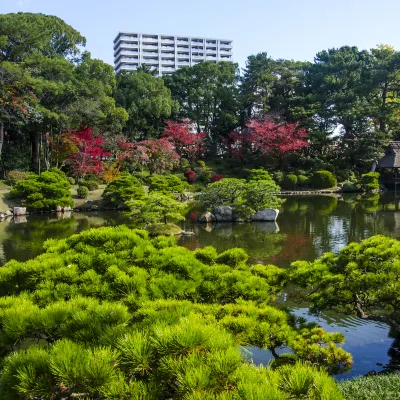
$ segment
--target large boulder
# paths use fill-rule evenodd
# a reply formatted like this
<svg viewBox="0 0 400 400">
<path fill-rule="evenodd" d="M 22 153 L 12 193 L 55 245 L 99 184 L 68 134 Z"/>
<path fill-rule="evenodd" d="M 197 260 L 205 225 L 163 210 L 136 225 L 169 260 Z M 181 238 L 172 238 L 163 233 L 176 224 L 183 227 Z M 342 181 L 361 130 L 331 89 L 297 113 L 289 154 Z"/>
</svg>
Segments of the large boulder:
<svg viewBox="0 0 400 400">
<path fill-rule="evenodd" d="M 276 209 L 267 208 L 257 212 L 252 218 L 252 221 L 259 221 L 272 222 L 276 221 L 277 218 L 280 210 Z"/>
<path fill-rule="evenodd" d="M 232 207 L 228 206 L 219 206 L 214 208 L 213 213 L 217 222 L 233 222 L 233 211 Z"/>
<path fill-rule="evenodd" d="M 215 217 L 212 213 L 207 211 L 198 218 L 198 222 L 205 223 L 209 223 L 214 222 L 216 221 Z"/>
<path fill-rule="evenodd" d="M 26 207 L 14 207 L 13 214 L 15 216 L 27 215 L 26 214 Z"/>
</svg>

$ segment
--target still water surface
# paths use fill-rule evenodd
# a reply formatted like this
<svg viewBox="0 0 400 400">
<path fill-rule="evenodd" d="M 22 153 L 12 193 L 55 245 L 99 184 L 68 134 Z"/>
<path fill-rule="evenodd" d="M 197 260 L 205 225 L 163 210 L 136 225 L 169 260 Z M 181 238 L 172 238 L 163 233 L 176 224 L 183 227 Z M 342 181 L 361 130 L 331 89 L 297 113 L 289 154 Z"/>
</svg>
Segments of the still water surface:
<svg viewBox="0 0 400 400">
<path fill-rule="evenodd" d="M 197 211 L 191 211 L 183 225 L 185 230 L 195 232 L 193 236 L 180 237 L 179 243 L 191 249 L 212 245 L 220 251 L 233 247 L 241 247 L 245 249 L 253 262 L 272 263 L 283 268 L 288 266 L 294 260 L 313 260 L 328 251 L 336 252 L 351 241 L 359 241 L 374 234 L 383 234 L 400 238 L 400 198 L 389 193 L 381 196 L 361 200 L 354 196 L 344 196 L 340 198 L 325 196 L 289 196 L 283 207 L 276 223 L 266 223 L 220 224 L 210 227 L 196 223 Z M 123 214 L 114 212 L 100 212 L 85 214 L 75 214 L 71 216 L 41 215 L 31 216 L 14 221 L 0 221 L 0 265 L 12 259 L 23 261 L 42 253 L 42 243 L 49 238 L 64 238 L 92 227 L 113 226 L 129 222 Z M 310 315 L 306 304 L 297 304 L 290 298 L 290 290 L 288 295 L 283 295 L 279 301 L 295 314 L 304 317 L 308 320 L 317 322 L 328 331 L 342 332 L 347 337 L 343 347 L 353 355 L 354 365 L 351 371 L 336 377 L 343 380 L 381 368 L 376 363 L 386 364 L 395 355 L 400 344 L 389 335 L 389 328 L 384 324 L 361 320 L 357 318 L 333 313 L 325 313 L 318 316 Z M 255 363 L 267 363 L 270 357 L 267 351 L 252 349 Z"/>
</svg>

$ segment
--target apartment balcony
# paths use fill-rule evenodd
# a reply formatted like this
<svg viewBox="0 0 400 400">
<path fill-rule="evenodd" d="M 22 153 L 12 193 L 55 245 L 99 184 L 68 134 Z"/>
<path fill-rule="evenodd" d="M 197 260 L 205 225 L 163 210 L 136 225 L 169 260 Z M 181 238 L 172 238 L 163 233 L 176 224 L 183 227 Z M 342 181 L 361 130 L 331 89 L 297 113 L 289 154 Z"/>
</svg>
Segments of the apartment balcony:
<svg viewBox="0 0 400 400">
<path fill-rule="evenodd" d="M 177 63 L 179 67 L 179 65 L 186 66 L 190 65 L 190 61 L 188 60 L 179 60 L 179 58 Z"/>
<path fill-rule="evenodd" d="M 159 60 L 157 59 L 144 59 L 143 58 L 142 63 L 148 65 L 158 66 L 159 62 Z"/>
<path fill-rule="evenodd" d="M 224 44 L 220 43 L 220 47 L 221 51 L 223 49 L 231 49 L 233 48 L 232 44 Z"/>
<path fill-rule="evenodd" d="M 209 61 L 213 61 L 217 60 L 217 57 L 215 56 L 206 56 L 206 60 Z"/>
<path fill-rule="evenodd" d="M 143 49 L 158 50 L 158 45 L 146 44 L 142 44 L 142 47 Z"/>
<path fill-rule="evenodd" d="M 175 67 L 174 65 L 172 66 L 162 65 L 162 71 L 175 71 Z"/>
<path fill-rule="evenodd" d="M 189 43 L 189 39 L 187 38 L 177 38 L 177 43 L 184 43 L 188 44 Z"/>
<path fill-rule="evenodd" d="M 174 44 L 175 42 L 176 41 L 172 38 L 173 39 L 169 38 L 161 38 L 161 42 L 163 43 L 170 44 Z"/>
<path fill-rule="evenodd" d="M 145 42 L 157 42 L 158 40 L 158 35 L 142 35 L 142 41 Z"/>
<path fill-rule="evenodd" d="M 166 65 L 168 66 L 173 65 L 175 64 L 175 60 L 171 60 L 163 58 L 161 59 L 162 65 Z"/>
<path fill-rule="evenodd" d="M 175 58 L 175 52 L 165 52 L 161 51 L 161 56 L 164 58 Z"/>
<path fill-rule="evenodd" d="M 138 36 L 136 35 L 121 35 L 119 38 L 120 41 L 138 41 Z"/>
</svg>

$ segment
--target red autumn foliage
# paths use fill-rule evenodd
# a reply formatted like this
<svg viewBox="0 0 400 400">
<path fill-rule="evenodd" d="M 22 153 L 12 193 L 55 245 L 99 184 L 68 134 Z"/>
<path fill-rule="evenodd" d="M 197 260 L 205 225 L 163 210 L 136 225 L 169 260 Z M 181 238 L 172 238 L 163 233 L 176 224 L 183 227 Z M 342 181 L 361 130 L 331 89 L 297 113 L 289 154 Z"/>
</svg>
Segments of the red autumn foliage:
<svg viewBox="0 0 400 400">
<path fill-rule="evenodd" d="M 184 156 L 186 158 L 191 161 L 195 161 L 201 157 L 205 151 L 204 140 L 206 136 L 206 132 L 195 133 L 191 132 L 187 121 L 183 122 L 178 122 L 166 121 L 167 126 L 161 136 L 164 138 L 166 138 L 172 142 L 174 146 L 176 151 L 180 157 Z"/>
<path fill-rule="evenodd" d="M 149 167 L 150 173 L 162 173 L 166 171 L 171 170 L 179 164 L 179 156 L 176 152 L 172 143 L 167 138 L 160 138 L 162 139 L 151 140 L 147 140 L 136 142 L 127 142 L 123 140 L 120 141 L 120 151 L 118 155 L 118 161 L 121 161 L 127 158 L 131 158 L 136 164 Z"/>
<path fill-rule="evenodd" d="M 248 151 L 257 152 L 262 155 L 268 154 L 275 157 L 280 158 L 284 155 L 291 152 L 298 151 L 308 146 L 307 133 L 305 129 L 299 128 L 298 124 L 289 124 L 291 123 L 281 124 L 270 121 L 266 121 L 250 120 L 246 126 L 246 128 L 239 132 L 231 132 L 225 142 L 229 153 L 234 157 L 243 158 Z"/>
<path fill-rule="evenodd" d="M 94 135 L 92 126 L 78 131 L 70 131 L 65 133 L 65 140 L 68 144 L 68 146 L 74 146 L 77 150 L 67 157 L 66 163 L 72 166 L 74 174 L 80 177 L 82 177 L 87 174 L 99 175 L 103 172 L 102 158 L 109 156 L 110 154 L 104 151 L 103 146 L 103 139 Z"/>
<path fill-rule="evenodd" d="M 191 170 L 189 170 L 184 173 L 184 174 L 186 178 L 188 183 L 192 184 L 195 183 L 197 175 L 195 171 Z"/>
<path fill-rule="evenodd" d="M 224 177 L 224 176 L 220 174 L 213 174 L 210 179 L 210 180 L 212 183 L 215 182 L 219 181 L 225 178 Z"/>
</svg>

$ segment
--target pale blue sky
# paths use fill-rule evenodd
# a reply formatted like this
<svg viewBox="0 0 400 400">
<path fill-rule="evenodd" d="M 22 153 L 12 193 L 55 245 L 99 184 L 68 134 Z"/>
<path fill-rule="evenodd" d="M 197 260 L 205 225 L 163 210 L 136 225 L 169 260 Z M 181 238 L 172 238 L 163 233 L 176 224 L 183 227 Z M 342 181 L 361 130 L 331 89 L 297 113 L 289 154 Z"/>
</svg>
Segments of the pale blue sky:
<svg viewBox="0 0 400 400">
<path fill-rule="evenodd" d="M 389 44 L 400 50 L 400 0 L 224 0 L 96 0 L 0 0 L 0 13 L 21 12 L 40 12 L 61 17 L 87 38 L 87 49 L 93 56 L 113 65 L 113 40 L 120 30 L 136 32 L 212 37 L 233 40 L 234 61 L 243 66 L 248 55 L 266 51 L 274 58 L 282 58 L 312 61 L 315 54 L 321 50 L 344 45 L 355 45 L 366 50 L 381 43 Z"/>
</svg>

